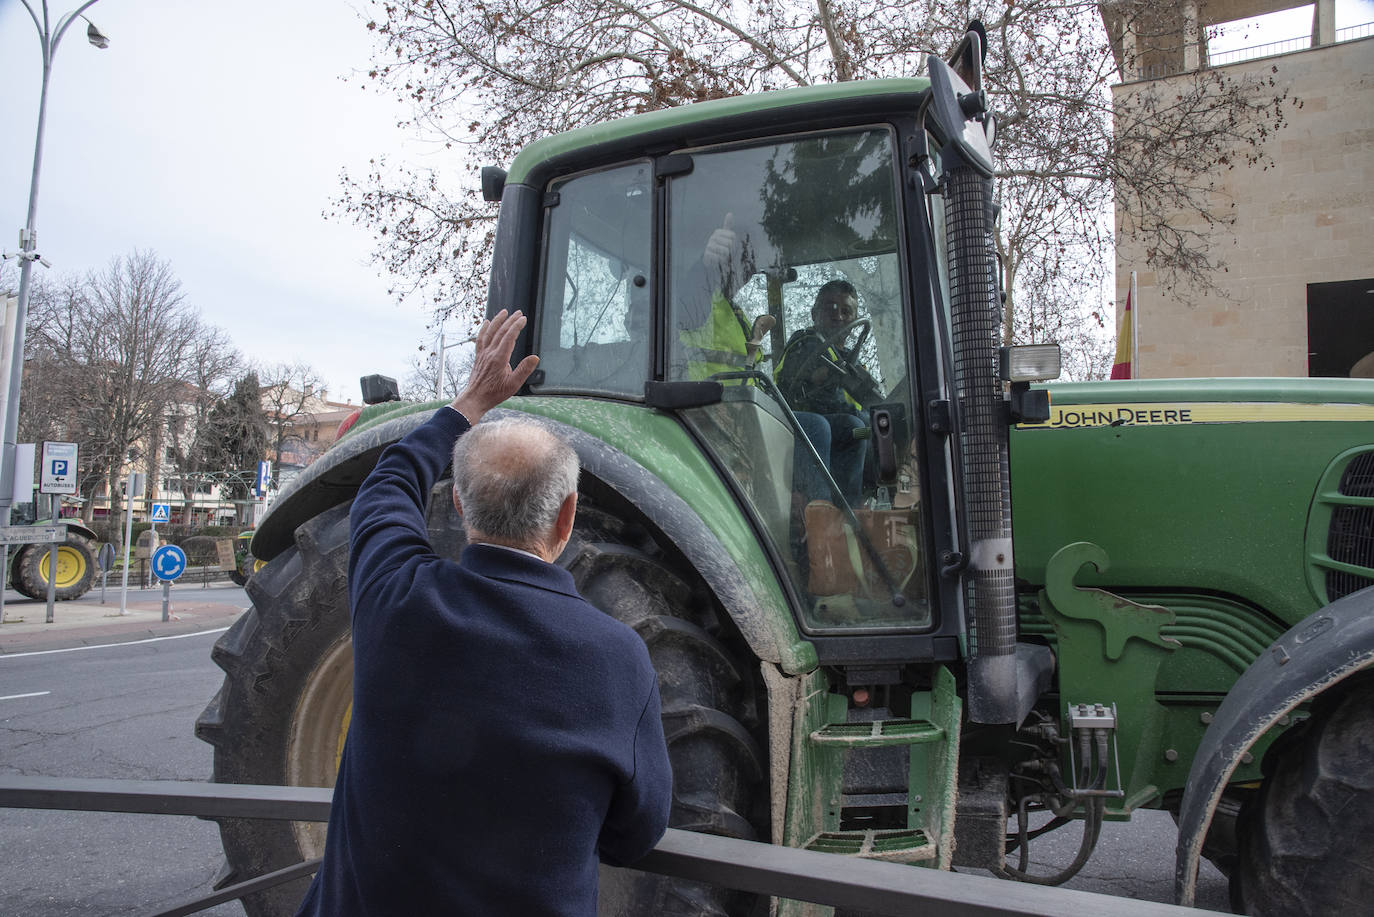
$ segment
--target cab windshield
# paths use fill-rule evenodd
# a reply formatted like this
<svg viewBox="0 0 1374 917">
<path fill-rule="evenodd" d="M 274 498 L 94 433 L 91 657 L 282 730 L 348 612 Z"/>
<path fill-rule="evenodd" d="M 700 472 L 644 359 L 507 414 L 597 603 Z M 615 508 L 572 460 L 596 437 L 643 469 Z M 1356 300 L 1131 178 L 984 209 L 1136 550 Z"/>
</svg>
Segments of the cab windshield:
<svg viewBox="0 0 1374 917">
<path fill-rule="evenodd" d="M 534 391 L 579 391 L 639 399 L 653 374 L 670 382 L 721 381 L 725 394 L 720 403 L 678 412 L 716 459 L 764 533 L 799 598 L 801 627 L 815 634 L 921 629 L 931 624 L 923 556 L 919 466 L 913 439 L 909 327 L 893 131 L 883 127 L 799 136 L 760 144 L 679 151 L 654 205 L 651 162 L 637 163 L 559 180 L 547 228 L 538 338 L 545 380 Z M 656 223 L 664 240 L 660 275 L 651 274 Z M 650 328 L 661 329 L 662 347 L 649 348 Z"/>
</svg>

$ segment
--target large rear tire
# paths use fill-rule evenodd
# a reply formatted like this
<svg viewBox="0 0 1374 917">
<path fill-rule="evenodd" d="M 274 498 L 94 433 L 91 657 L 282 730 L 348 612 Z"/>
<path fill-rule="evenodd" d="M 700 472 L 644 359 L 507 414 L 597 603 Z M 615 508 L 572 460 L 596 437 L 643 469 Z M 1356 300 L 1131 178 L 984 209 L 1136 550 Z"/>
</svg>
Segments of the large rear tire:
<svg viewBox="0 0 1374 917">
<path fill-rule="evenodd" d="M 1242 809 L 1239 825 L 1239 858 L 1232 880 L 1233 905 L 1241 912 L 1261 917 L 1366 913 L 1374 894 L 1374 875 L 1369 868 L 1374 859 L 1374 676 L 1362 675 L 1314 703 L 1311 719 L 1275 744 L 1266 763 L 1266 777 L 1259 793 Z"/>
<path fill-rule="evenodd" d="M 57 545 L 55 599 L 59 601 L 76 599 L 88 592 L 92 586 L 97 565 L 95 543 L 83 535 L 69 531 L 65 542 Z M 31 544 L 23 547 L 12 564 L 12 581 L 17 591 L 29 598 L 39 600 L 46 599 L 49 576 L 49 544 Z"/>
<path fill-rule="evenodd" d="M 601 609 L 634 627 L 645 641 L 659 675 L 665 728 L 675 777 L 673 826 L 738 837 L 767 837 L 767 798 L 759 731 L 761 718 L 754 668 L 727 630 L 706 590 L 673 572 L 658 545 L 646 533 L 594 508 L 584 495 L 574 539 L 560 561 L 572 572 L 581 592 Z M 225 672 L 224 684 L 198 720 L 196 734 L 215 747 L 213 779 L 217 782 L 331 786 L 351 710 L 352 660 L 347 599 L 348 506 L 324 512 L 297 529 L 295 546 L 271 561 L 247 583 L 253 606 L 216 644 L 213 657 Z M 752 911 L 752 899 L 722 890 L 623 870 L 602 869 L 602 915 L 738 915 Z M 241 881 L 321 854 L 324 825 L 223 819 L 219 826 L 229 868 L 223 882 Z M 431 494 L 428 527 L 438 552 L 455 558 L 462 547 L 461 529 L 444 481 Z M 294 913 L 308 883 L 303 880 L 244 900 L 249 917 L 278 917 Z"/>
</svg>

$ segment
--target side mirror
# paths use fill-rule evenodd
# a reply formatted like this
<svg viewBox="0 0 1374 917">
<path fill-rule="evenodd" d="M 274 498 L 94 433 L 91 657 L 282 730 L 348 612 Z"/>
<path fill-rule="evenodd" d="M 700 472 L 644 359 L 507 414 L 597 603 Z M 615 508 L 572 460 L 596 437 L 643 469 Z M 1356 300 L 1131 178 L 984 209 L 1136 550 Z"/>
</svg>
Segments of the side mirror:
<svg viewBox="0 0 1374 917">
<path fill-rule="evenodd" d="M 987 95 L 981 87 L 981 71 L 983 59 L 983 40 L 978 29 L 970 27 L 954 56 L 958 70 L 934 55 L 927 56 L 927 68 L 931 83 L 931 97 L 927 113 L 927 126 L 945 148 L 942 153 L 948 160 L 951 152 L 986 178 L 993 175 L 993 163 L 990 144 L 994 133 L 989 121 Z"/>
<path fill-rule="evenodd" d="M 481 184 L 483 199 L 488 202 L 499 202 L 501 199 L 507 174 L 506 170 L 493 166 L 483 166 L 480 172 Z"/>
</svg>

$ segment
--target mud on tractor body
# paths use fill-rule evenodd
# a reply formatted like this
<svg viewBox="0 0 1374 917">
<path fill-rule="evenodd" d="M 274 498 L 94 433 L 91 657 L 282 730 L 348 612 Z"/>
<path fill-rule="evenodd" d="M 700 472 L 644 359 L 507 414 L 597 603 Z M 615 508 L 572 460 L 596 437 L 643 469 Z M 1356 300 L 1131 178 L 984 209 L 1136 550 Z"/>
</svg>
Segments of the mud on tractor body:
<svg viewBox="0 0 1374 917">
<path fill-rule="evenodd" d="M 517 305 L 532 318 L 518 351 L 541 354 L 540 371 L 502 410 L 532 417 L 568 438 L 584 465 L 577 532 L 561 559 L 591 602 L 637 629 L 657 666 L 675 781 L 674 827 L 932 867 L 978 866 L 1010 879 L 1061 882 L 1087 859 L 1103 820 L 1158 806 L 1180 815 L 1179 899 L 1189 900 L 1199 853 L 1232 872 L 1240 902 L 1257 913 L 1292 898 L 1314 914 L 1373 891 L 1359 869 L 1374 836 L 1368 720 L 1374 689 L 1363 674 L 1374 656 L 1372 522 L 1374 514 L 1374 391 L 1368 384 L 1262 380 L 1031 385 L 1055 372 L 1053 351 L 1001 349 L 988 116 L 978 85 L 978 36 L 972 32 L 950 66 L 932 60 L 931 79 L 858 82 L 729 99 L 647 114 L 538 141 L 483 183 L 501 208 L 488 310 Z M 253 538 L 252 607 L 214 648 L 226 679 L 196 728 L 215 748 L 216 781 L 330 785 L 346 734 L 352 693 L 346 574 L 349 500 L 383 448 L 423 421 L 438 404 L 377 404 L 279 499 Z M 866 386 L 841 423 L 790 399 L 775 371 L 795 333 L 810 326 L 817 290 L 837 279 L 853 286 L 858 315 L 825 338 L 807 373 Z M 607 870 L 604 914 L 747 914 L 760 903 L 726 890 Z M 246 879 L 320 853 L 324 826 L 229 820 L 220 825 L 232 878 Z M 1055 875 L 1028 875 L 1024 853 L 1043 830 L 1078 823 L 1082 852 Z M 430 499 L 429 528 L 436 550 L 456 558 L 463 535 L 443 480 Z M 245 901 L 253 915 L 291 913 L 301 886 Z M 707 239 L 728 228 L 729 258 L 706 257 Z M 806 906 L 780 901 L 778 913 L 808 913 Z"/>
</svg>

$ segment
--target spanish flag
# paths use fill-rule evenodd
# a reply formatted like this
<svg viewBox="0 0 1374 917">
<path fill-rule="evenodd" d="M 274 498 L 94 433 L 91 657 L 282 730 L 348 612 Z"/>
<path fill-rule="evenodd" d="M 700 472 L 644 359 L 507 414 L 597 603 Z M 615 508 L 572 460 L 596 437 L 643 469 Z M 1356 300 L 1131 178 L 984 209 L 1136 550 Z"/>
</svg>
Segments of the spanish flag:
<svg viewBox="0 0 1374 917">
<path fill-rule="evenodd" d="M 1110 376 L 1112 380 L 1133 378 L 1133 330 L 1132 299 L 1135 285 L 1133 272 L 1132 280 L 1118 327 L 1118 341 L 1113 365 Z"/>
</svg>

